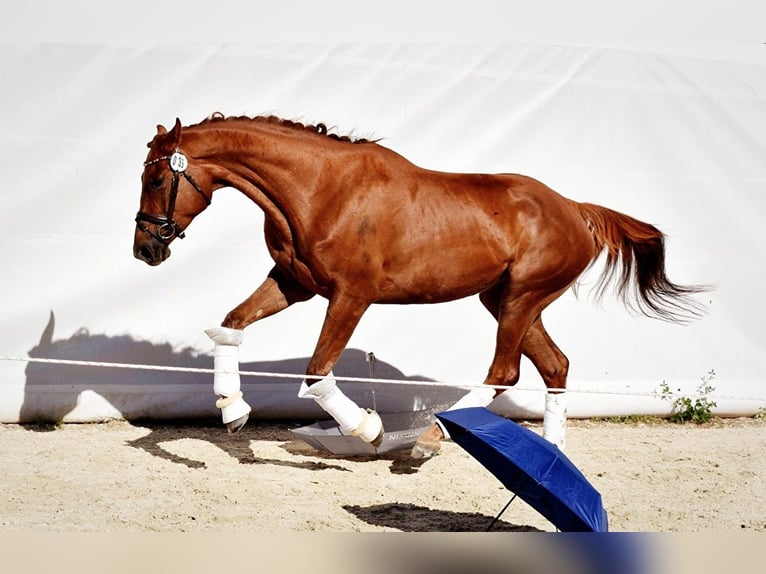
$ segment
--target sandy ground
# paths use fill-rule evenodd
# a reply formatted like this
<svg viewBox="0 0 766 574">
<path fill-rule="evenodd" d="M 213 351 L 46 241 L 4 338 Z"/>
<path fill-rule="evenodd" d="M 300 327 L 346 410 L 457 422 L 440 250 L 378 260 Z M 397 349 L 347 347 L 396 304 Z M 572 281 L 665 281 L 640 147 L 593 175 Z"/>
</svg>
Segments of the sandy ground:
<svg viewBox="0 0 766 574">
<path fill-rule="evenodd" d="M 298 439 L 288 430 L 298 425 L 250 422 L 243 432 L 230 436 L 216 423 L 188 425 L 150 425 L 119 422 L 51 427 L 0 425 L 0 532 L 198 532 L 357 532 L 390 531 L 418 532 L 483 531 L 511 497 L 498 480 L 458 445 L 447 441 L 440 455 L 424 462 L 411 460 L 406 452 L 375 458 L 340 457 L 318 452 Z M 703 425 L 620 423 L 597 421 L 569 421 L 567 454 L 601 493 L 612 531 L 684 532 L 766 530 L 766 420 L 726 419 Z M 553 526 L 518 498 L 494 527 L 495 531 L 554 531 Z M 532 423 L 529 427 L 540 433 L 540 424 Z"/>
</svg>

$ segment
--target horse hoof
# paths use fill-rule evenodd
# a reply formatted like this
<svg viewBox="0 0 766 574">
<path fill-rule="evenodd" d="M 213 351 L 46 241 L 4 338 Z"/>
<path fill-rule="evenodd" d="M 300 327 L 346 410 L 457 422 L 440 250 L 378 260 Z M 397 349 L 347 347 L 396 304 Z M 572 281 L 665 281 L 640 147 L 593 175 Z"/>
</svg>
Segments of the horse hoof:
<svg viewBox="0 0 766 574">
<path fill-rule="evenodd" d="M 382 421 L 378 413 L 370 409 L 360 409 L 362 414 L 362 420 L 360 426 L 351 432 L 351 435 L 359 437 L 360 439 L 376 448 L 380 446 L 383 440 L 384 432 Z"/>
<path fill-rule="evenodd" d="M 383 441 L 384 435 L 384 431 L 381 429 L 380 433 L 377 436 L 370 444 L 376 449 L 380 447 Z"/>
<path fill-rule="evenodd" d="M 425 459 L 430 458 L 439 454 L 441 449 L 441 446 L 439 442 L 431 442 L 417 441 L 413 447 L 411 453 L 411 457 L 414 459 Z"/>
<path fill-rule="evenodd" d="M 226 423 L 227 430 L 229 434 L 234 434 L 240 431 L 244 427 L 246 423 L 249 418 L 249 414 L 246 414 L 238 418 L 233 421 Z"/>
<path fill-rule="evenodd" d="M 440 453 L 441 447 L 441 441 L 446 437 L 440 426 L 434 424 L 422 433 L 421 433 L 411 451 L 411 457 L 415 459 L 424 459 L 432 457 Z"/>
</svg>

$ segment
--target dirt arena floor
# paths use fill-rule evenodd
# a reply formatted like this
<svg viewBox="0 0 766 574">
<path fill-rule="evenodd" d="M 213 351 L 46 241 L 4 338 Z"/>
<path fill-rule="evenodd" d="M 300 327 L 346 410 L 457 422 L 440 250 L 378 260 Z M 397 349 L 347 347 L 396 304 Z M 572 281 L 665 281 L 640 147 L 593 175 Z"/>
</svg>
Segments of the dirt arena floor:
<svg viewBox="0 0 766 574">
<path fill-rule="evenodd" d="M 406 452 L 374 458 L 340 457 L 318 452 L 289 432 L 298 424 L 250 422 L 240 434 L 230 436 L 215 422 L 200 424 L 136 424 L 117 422 L 47 426 L 0 425 L 0 532 L 341 532 L 482 532 L 511 496 L 501 483 L 455 443 L 446 442 L 441 455 L 423 462 L 410 459 Z M 766 421 L 755 419 L 719 419 L 708 425 L 639 422 L 569 421 L 566 453 L 602 495 L 612 531 L 653 532 L 721 532 L 766 531 Z M 522 501 L 516 499 L 492 530 L 497 531 L 554 531 L 554 527 Z M 531 423 L 530 428 L 541 433 L 540 424 Z"/>
</svg>

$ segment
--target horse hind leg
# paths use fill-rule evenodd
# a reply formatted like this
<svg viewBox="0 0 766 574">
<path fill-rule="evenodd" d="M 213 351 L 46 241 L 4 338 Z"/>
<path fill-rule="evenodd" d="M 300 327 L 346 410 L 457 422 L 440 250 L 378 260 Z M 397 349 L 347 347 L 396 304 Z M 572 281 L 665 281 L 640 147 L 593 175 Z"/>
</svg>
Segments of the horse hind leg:
<svg viewBox="0 0 766 574">
<path fill-rule="evenodd" d="M 535 311 L 534 318 L 525 331 L 522 342 L 521 351 L 533 364 L 541 376 L 547 389 L 543 422 L 543 436 L 563 450 L 565 444 L 566 426 L 566 386 L 569 364 L 568 359 L 553 341 L 545 329 L 541 316 L 542 311 L 553 301 L 557 299 L 567 288 L 563 288 L 550 294 L 528 309 Z M 498 287 L 481 294 L 481 301 L 499 322 L 503 308 L 503 294 Z M 513 385 L 518 379 L 518 369 L 513 372 L 506 373 L 507 385 Z M 518 366 L 518 363 L 510 363 L 512 369 L 514 364 Z"/>
<path fill-rule="evenodd" d="M 412 458 L 420 459 L 434 456 L 440 452 L 441 446 L 441 441 L 449 437 L 445 428 L 438 420 L 420 435 L 412 449 L 411 454 Z M 475 407 L 484 407 L 490 404 L 495 397 L 503 391 L 495 389 L 488 386 L 483 388 L 478 387 L 471 390 L 446 410 L 454 410 Z"/>
<path fill-rule="evenodd" d="M 513 299 L 507 288 L 508 282 L 502 282 L 480 294 L 480 299 L 483 304 L 498 321 L 498 327 L 495 357 L 484 384 L 488 387 L 473 389 L 447 410 L 489 405 L 495 397 L 502 393 L 502 389 L 493 388 L 494 385 L 513 385 L 518 381 L 519 372 L 521 337 L 517 334 L 526 332 L 531 301 L 527 301 L 528 297 L 519 297 Z M 448 438 L 446 430 L 437 421 L 419 436 L 411 452 L 412 458 L 427 458 L 440 453 L 442 439 Z"/>
<path fill-rule="evenodd" d="M 518 382 L 520 371 L 520 362 L 522 353 L 530 359 L 541 374 L 549 391 L 546 397 L 546 423 L 544 419 L 544 434 L 550 441 L 564 448 L 565 413 L 564 392 L 568 368 L 568 360 L 551 339 L 545 330 L 540 315 L 545 307 L 563 293 L 563 289 L 541 297 L 530 292 L 514 294 L 508 289 L 508 283 L 503 282 L 480 294 L 481 302 L 498 322 L 498 327 L 495 356 L 484 383 L 491 388 L 473 391 L 464 397 L 468 402 L 477 403 L 464 406 L 485 406 L 504 391 L 491 386 L 511 386 Z M 412 451 L 412 457 L 421 458 L 437 454 L 440 450 L 440 441 L 446 437 L 446 433 L 437 423 L 422 433 Z M 450 409 L 462 407 L 460 401 Z"/>
<path fill-rule="evenodd" d="M 532 311 L 534 317 L 525 330 L 521 345 L 521 351 L 533 364 L 541 376 L 547 388 L 543 421 L 543 437 L 563 450 L 565 445 L 566 425 L 566 386 L 569 364 L 568 359 L 553 341 L 545 329 L 541 316 L 542 311 L 553 301 L 559 297 L 566 289 L 560 289 L 525 309 Z M 488 293 L 481 299 L 489 311 L 502 322 L 503 302 L 491 293 Z M 506 385 L 513 385 L 518 381 L 518 367 L 519 363 L 515 361 L 508 363 L 510 370 L 505 373 Z M 491 371 L 497 366 L 497 356 Z M 495 384 L 503 384 L 500 380 Z M 497 344 L 501 344 L 500 338 Z"/>
<path fill-rule="evenodd" d="M 543 425 L 543 437 L 562 449 L 565 445 L 566 431 L 566 384 L 569 365 L 569 361 L 549 336 L 543 325 L 542 321 L 539 316 L 531 325 L 525 336 L 523 344 L 523 352 L 532 362 L 542 377 L 547 389 Z"/>
</svg>

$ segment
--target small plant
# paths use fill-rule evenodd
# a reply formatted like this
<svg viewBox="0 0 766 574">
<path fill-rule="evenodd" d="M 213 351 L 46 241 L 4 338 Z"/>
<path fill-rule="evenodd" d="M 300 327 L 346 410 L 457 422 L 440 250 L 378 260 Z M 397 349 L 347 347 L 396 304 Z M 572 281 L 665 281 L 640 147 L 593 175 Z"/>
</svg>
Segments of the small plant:
<svg viewBox="0 0 766 574">
<path fill-rule="evenodd" d="M 672 422 L 681 423 L 689 421 L 699 424 L 708 423 L 712 418 L 712 410 L 718 404 L 709 398 L 710 394 L 715 391 L 715 387 L 710 383 L 716 374 L 713 368 L 706 375 L 701 378 L 701 382 L 697 389 L 697 394 L 696 398 L 679 395 L 672 391 L 665 380 L 660 386 L 660 395 L 663 400 L 670 401 L 672 406 L 670 418 Z"/>
<path fill-rule="evenodd" d="M 662 423 L 664 419 L 650 415 L 618 415 L 601 418 L 592 418 L 596 422 L 604 422 L 614 424 L 636 424 L 652 425 Z"/>
</svg>

